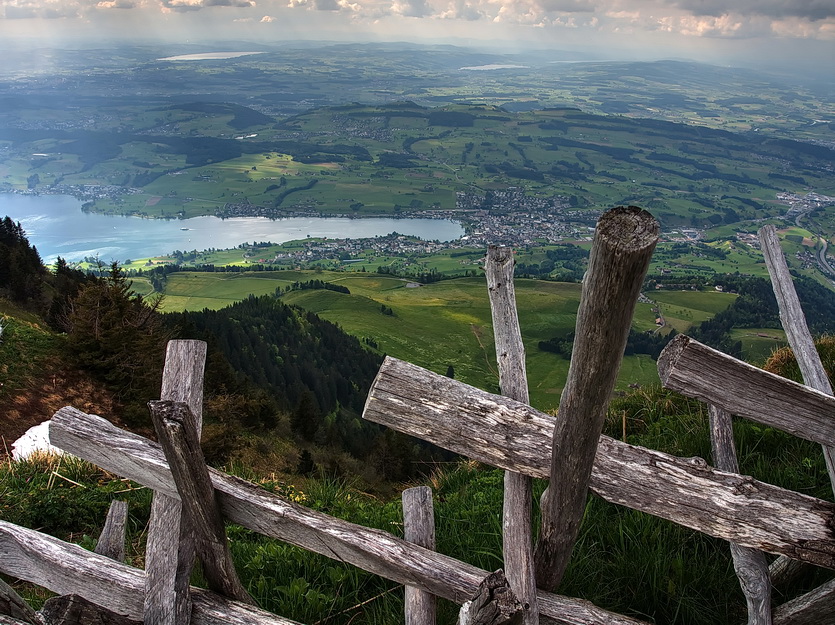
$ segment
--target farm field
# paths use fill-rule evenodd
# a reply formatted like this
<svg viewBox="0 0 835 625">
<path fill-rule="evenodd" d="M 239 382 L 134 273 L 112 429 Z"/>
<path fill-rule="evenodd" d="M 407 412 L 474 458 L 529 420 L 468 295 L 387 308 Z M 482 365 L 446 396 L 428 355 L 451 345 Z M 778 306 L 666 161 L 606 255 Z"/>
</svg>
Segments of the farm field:
<svg viewBox="0 0 835 625">
<path fill-rule="evenodd" d="M 275 271 L 237 274 L 180 272 L 168 275 L 163 309 L 170 312 L 222 307 L 251 295 L 271 295 L 297 281 L 321 280 L 346 287 L 350 294 L 319 289 L 290 291 L 280 297 L 285 303 L 299 306 L 341 326 L 344 330 L 381 352 L 416 364 L 442 374 L 453 368 L 456 379 L 498 393 L 492 323 L 484 278 L 458 278 L 419 286 L 405 279 L 376 274 L 322 271 Z M 529 385 L 532 405 L 544 410 L 556 408 L 567 374 L 569 361 L 558 355 L 540 350 L 538 343 L 573 331 L 580 294 L 580 284 L 518 279 L 516 283 L 517 306 L 527 356 Z M 671 326 L 682 331 L 730 305 L 735 296 L 717 292 L 665 291 L 649 294 L 660 302 Z M 617 388 L 623 390 L 631 383 L 648 384 L 658 380 L 655 362 L 646 354 L 625 357 Z M 638 331 L 654 330 L 656 326 L 652 305 L 643 303 L 637 306 L 633 326 Z"/>
</svg>

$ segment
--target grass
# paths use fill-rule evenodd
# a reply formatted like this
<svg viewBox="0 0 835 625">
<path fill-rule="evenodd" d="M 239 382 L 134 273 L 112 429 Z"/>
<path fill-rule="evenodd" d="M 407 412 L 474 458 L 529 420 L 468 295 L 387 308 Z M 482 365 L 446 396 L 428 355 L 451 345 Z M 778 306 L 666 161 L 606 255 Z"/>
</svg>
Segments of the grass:
<svg viewBox="0 0 835 625">
<path fill-rule="evenodd" d="M 37 317 L 20 310 L 7 302 L 0 300 L 0 322 L 4 327 L 0 344 L 0 397 L 1 401 L 16 390 L 25 386 L 28 380 L 39 375 L 47 363 L 56 357 L 61 338 L 52 332 L 42 327 Z"/>
<path fill-rule="evenodd" d="M 785 332 L 781 329 L 767 328 L 735 328 L 730 331 L 731 339 L 735 341 L 741 341 L 743 357 L 746 361 L 754 363 L 763 363 L 770 358 L 774 351 L 784 347 L 787 341 Z"/>
</svg>

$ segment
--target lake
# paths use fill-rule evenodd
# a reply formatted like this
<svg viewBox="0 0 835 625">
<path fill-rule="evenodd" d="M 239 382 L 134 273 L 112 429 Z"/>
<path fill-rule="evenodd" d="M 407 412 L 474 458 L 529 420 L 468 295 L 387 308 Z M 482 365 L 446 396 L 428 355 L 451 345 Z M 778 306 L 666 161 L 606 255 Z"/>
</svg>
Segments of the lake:
<svg viewBox="0 0 835 625">
<path fill-rule="evenodd" d="M 411 218 L 369 218 L 365 219 L 297 217 L 274 220 L 262 217 L 245 217 L 222 219 L 210 216 L 179 220 L 159 220 L 81 212 L 81 201 L 69 196 L 43 195 L 37 196 L 0 194 L 0 219 L 7 215 L 22 225 L 31 244 L 36 246 L 44 262 L 50 265 L 59 256 L 70 262 L 97 255 L 105 262 L 152 257 L 178 251 L 231 248 L 246 242 L 268 242 L 279 243 L 311 237 L 344 238 L 370 238 L 396 232 L 429 240 L 447 241 L 457 239 L 465 233 L 463 227 L 455 221 Z"/>
</svg>

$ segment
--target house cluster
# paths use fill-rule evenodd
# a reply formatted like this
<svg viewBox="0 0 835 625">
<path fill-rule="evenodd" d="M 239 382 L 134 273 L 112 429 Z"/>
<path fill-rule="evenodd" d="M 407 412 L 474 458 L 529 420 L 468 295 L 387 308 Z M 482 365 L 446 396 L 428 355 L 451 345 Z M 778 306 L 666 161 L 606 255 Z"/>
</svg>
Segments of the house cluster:
<svg viewBox="0 0 835 625">
<path fill-rule="evenodd" d="M 509 187 L 502 190 L 491 190 L 484 195 L 468 192 L 456 192 L 456 209 L 461 210 L 475 210 L 479 209 L 502 212 L 548 212 L 560 209 L 569 209 L 571 200 L 565 196 L 540 197 L 527 195 L 523 189 L 516 187 Z"/>
<path fill-rule="evenodd" d="M 426 241 L 394 232 L 381 237 L 350 239 L 316 239 L 304 242 L 302 248 L 277 253 L 274 257 L 253 259 L 253 262 L 268 263 L 278 263 L 295 262 L 302 263 L 320 260 L 335 259 L 362 261 L 364 256 L 396 256 L 401 257 L 436 253 L 455 245 L 436 241 Z"/>
<path fill-rule="evenodd" d="M 835 205 L 835 198 L 814 192 L 810 192 L 804 195 L 788 192 L 781 192 L 777 194 L 777 201 L 790 206 L 785 216 L 790 219 L 815 209 Z"/>
</svg>

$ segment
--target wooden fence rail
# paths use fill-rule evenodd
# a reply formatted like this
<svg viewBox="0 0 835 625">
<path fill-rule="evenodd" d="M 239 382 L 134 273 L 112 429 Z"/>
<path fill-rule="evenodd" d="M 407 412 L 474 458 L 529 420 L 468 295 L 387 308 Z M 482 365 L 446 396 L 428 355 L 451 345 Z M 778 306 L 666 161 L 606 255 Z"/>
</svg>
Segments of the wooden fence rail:
<svg viewBox="0 0 835 625">
<path fill-rule="evenodd" d="M 774 427 L 802 438 L 825 445 L 835 445 L 835 397 L 763 370 L 714 349 L 684 335 L 678 335 L 664 348 L 658 360 L 659 375 L 664 386 L 688 396 L 722 408 L 732 414 Z"/>
<path fill-rule="evenodd" d="M 144 618 L 145 572 L 36 531 L 0 521 L 0 551 L 3 555 L 0 566 L 3 573 L 43 586 L 62 594 L 76 594 L 139 622 Z M 294 621 L 283 618 L 252 606 L 229 600 L 206 590 L 191 588 L 192 607 L 191 622 L 197 625 L 299 625 Z"/>
<path fill-rule="evenodd" d="M 410 585 L 461 604 L 472 598 L 489 572 L 411 543 L 386 532 L 350 523 L 304 507 L 270 493 L 249 482 L 209 469 L 219 506 L 225 519 L 266 535 L 349 564 L 400 583 Z M 53 444 L 101 467 L 174 498 L 179 498 L 176 486 L 160 446 L 140 436 L 119 429 L 103 418 L 66 407 L 55 413 L 50 426 L 50 439 Z M 601 609 L 586 601 L 552 594 L 539 590 L 537 595 L 541 614 L 546 622 L 574 625 L 636 625 L 639 621 Z"/>
<path fill-rule="evenodd" d="M 829 568 L 835 568 L 835 534 L 832 527 L 835 504 L 761 482 L 750 477 L 716 470 L 700 458 L 681 458 L 600 436 L 589 488 L 606 500 L 667 519 L 716 537 L 772 553 L 783 554 Z M 555 418 L 507 398 L 497 396 L 387 356 L 372 386 L 363 417 L 493 466 L 543 478 L 549 476 L 551 435 Z"/>
</svg>

